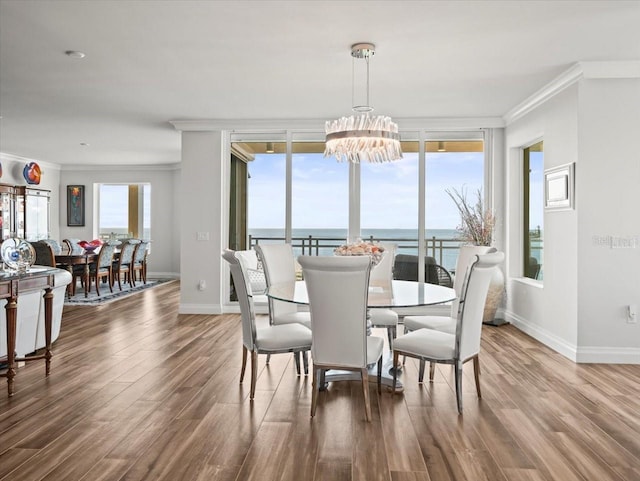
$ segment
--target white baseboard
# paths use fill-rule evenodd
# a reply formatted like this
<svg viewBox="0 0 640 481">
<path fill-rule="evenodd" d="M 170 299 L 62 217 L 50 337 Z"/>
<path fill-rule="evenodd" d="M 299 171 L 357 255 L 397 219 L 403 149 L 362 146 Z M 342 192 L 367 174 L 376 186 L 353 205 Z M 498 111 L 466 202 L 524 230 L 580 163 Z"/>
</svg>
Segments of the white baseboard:
<svg viewBox="0 0 640 481">
<path fill-rule="evenodd" d="M 640 365 L 640 348 L 622 348 L 587 346 L 585 347 L 578 347 L 577 354 L 577 363 L 596 363 L 619 364 L 631 364 Z"/>
<path fill-rule="evenodd" d="M 182 303 L 179 305 L 178 314 L 195 314 L 216 315 L 223 314 L 223 309 L 221 305 L 215 304 L 186 304 Z"/>
<path fill-rule="evenodd" d="M 171 272 L 153 272 L 149 271 L 146 276 L 150 279 L 180 279 L 180 275 L 179 273 Z"/>
<path fill-rule="evenodd" d="M 504 311 L 504 318 L 510 322 L 516 327 L 540 342 L 573 361 L 579 363 L 625 364 L 640 364 L 640 348 L 616 347 L 584 346 L 576 346 L 568 342 L 545 329 L 533 324 L 511 312 Z"/>
</svg>

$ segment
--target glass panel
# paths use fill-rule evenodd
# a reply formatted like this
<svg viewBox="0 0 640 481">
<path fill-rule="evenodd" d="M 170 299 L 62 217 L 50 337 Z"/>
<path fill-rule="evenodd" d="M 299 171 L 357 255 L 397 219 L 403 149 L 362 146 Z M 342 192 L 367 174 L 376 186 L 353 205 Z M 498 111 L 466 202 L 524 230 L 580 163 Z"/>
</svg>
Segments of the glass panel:
<svg viewBox="0 0 640 481">
<path fill-rule="evenodd" d="M 432 262 L 441 265 L 451 272 L 455 271 L 460 242 L 456 240 L 457 236 L 456 228 L 460 223 L 460 216 L 455 204 L 446 191 L 454 188 L 459 192 L 465 192 L 469 201 L 475 200 L 478 190 L 482 190 L 484 183 L 484 148 L 482 140 L 441 140 L 439 141 L 427 141 L 425 146 L 426 154 L 426 196 L 425 200 L 427 256 L 433 258 Z"/>
<path fill-rule="evenodd" d="M 398 254 L 418 255 L 418 242 L 419 172 L 417 143 L 410 145 L 403 143 L 403 158 L 394 162 L 382 163 L 361 163 L 361 238 L 370 240 L 393 243 L 398 245 Z"/>
<path fill-rule="evenodd" d="M 150 210 L 151 200 L 151 184 L 99 184 L 99 193 L 98 234 L 102 240 L 117 239 L 136 237 L 151 240 L 151 214 Z M 129 223 L 130 219 L 133 225 Z"/>
<path fill-rule="evenodd" d="M 524 149 L 524 210 L 523 214 L 524 220 L 524 266 L 523 271 L 525 277 L 542 281 L 543 277 L 544 253 L 543 231 L 544 221 L 544 165 L 543 142 L 541 141 Z"/>
<path fill-rule="evenodd" d="M 292 242 L 295 254 L 330 255 L 335 247 L 345 242 L 348 233 L 349 213 L 349 164 L 345 162 L 337 162 L 334 157 L 323 158 L 323 144 L 298 142 L 293 145 L 292 164 Z"/>
<path fill-rule="evenodd" d="M 246 158 L 248 167 L 247 206 L 247 231 L 250 241 L 246 248 L 249 248 L 257 243 L 273 241 L 283 242 L 285 238 L 286 214 L 286 142 L 253 142 L 241 144 L 253 154 Z"/>
</svg>

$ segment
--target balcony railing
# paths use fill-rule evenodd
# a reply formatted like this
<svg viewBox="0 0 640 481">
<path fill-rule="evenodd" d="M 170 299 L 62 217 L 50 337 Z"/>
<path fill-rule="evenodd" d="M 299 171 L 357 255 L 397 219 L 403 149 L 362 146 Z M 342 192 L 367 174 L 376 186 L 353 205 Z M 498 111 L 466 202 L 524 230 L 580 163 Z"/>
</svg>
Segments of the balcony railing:
<svg viewBox="0 0 640 481">
<path fill-rule="evenodd" d="M 335 248 L 345 243 L 345 239 L 341 237 L 320 237 L 309 235 L 308 236 L 292 237 L 291 243 L 296 255 L 330 255 Z M 432 237 L 425 240 L 426 250 L 426 255 L 435 258 L 437 264 L 441 265 L 451 271 L 455 268 L 456 259 L 461 242 L 457 239 Z M 418 255 L 418 240 L 414 238 L 379 237 L 371 236 L 361 238 L 366 241 L 378 243 L 392 243 L 397 245 L 398 253 Z M 285 242 L 285 237 L 265 236 L 255 236 L 249 235 L 249 249 L 260 243 L 268 243 Z"/>
</svg>

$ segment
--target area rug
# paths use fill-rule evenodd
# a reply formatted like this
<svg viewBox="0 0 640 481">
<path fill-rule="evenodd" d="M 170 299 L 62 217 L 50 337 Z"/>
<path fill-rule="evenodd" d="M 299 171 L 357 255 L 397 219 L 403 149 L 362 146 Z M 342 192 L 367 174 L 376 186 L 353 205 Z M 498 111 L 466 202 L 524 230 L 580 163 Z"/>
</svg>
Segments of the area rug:
<svg viewBox="0 0 640 481">
<path fill-rule="evenodd" d="M 128 284 L 123 283 L 121 292 L 116 282 L 113 288 L 113 293 L 110 292 L 107 285 L 101 286 L 101 294 L 99 297 L 95 291 L 95 286 L 93 286 L 87 297 L 84 296 L 84 290 L 78 282 L 75 295 L 71 297 L 65 297 L 64 305 L 81 305 L 94 306 L 106 304 L 113 301 L 124 298 L 142 291 L 173 281 L 175 279 L 149 279 L 146 284 L 137 282 L 135 287 L 131 288 Z"/>
</svg>

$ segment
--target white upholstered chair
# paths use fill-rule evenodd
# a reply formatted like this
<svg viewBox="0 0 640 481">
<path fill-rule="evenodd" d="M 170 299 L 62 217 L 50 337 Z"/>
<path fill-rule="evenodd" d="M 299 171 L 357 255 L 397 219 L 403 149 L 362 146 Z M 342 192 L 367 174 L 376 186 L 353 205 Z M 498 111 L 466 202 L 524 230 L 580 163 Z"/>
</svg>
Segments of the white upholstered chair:
<svg viewBox="0 0 640 481">
<path fill-rule="evenodd" d="M 272 244 L 256 245 L 255 249 L 262 264 L 265 275 L 267 286 L 285 282 L 295 282 L 296 278 L 295 267 L 295 260 L 291 244 L 282 243 L 284 244 Z M 307 327 L 311 326 L 310 316 L 309 312 L 299 312 L 296 304 L 269 298 L 269 314 L 271 324 L 276 325 L 295 323 L 299 323 Z"/>
<path fill-rule="evenodd" d="M 229 264 L 241 311 L 243 346 L 243 359 L 240 380 L 242 384 L 246 367 L 247 353 L 251 352 L 251 376 L 250 399 L 254 399 L 257 376 L 257 354 L 273 354 L 289 352 L 297 353 L 302 351 L 304 360 L 305 374 L 308 374 L 306 353 L 311 347 L 311 332 L 308 328 L 296 323 L 281 325 L 271 325 L 261 328 L 256 328 L 254 308 L 251 289 L 244 269 L 235 251 L 225 250 L 221 255 Z M 300 368 L 297 355 L 294 355 L 298 374 L 300 374 Z"/>
<path fill-rule="evenodd" d="M 456 264 L 456 272 L 453 285 L 457 297 L 452 304 L 449 316 L 437 315 L 417 315 L 405 316 L 403 320 L 404 324 L 404 332 L 409 332 L 424 328 L 433 329 L 452 334 L 455 332 L 458 307 L 458 302 L 464 282 L 466 273 L 471 263 L 475 260 L 475 256 L 479 254 L 484 254 L 497 251 L 494 247 L 486 246 L 461 246 Z"/>
<path fill-rule="evenodd" d="M 459 413 L 462 413 L 462 365 L 469 360 L 473 360 L 476 389 L 479 398 L 481 395 L 479 376 L 479 358 L 483 313 L 490 281 L 494 270 L 504 259 L 504 252 L 495 252 L 488 254 L 478 255 L 469 267 L 465 282 L 461 288 L 461 295 L 457 305 L 456 327 L 454 334 L 425 328 L 419 329 L 396 338 L 394 345 L 394 366 L 398 365 L 399 354 L 420 359 L 419 382 L 423 381 L 425 362 L 453 364 L 454 368 L 457 405 Z M 395 389 L 397 372 L 394 368 L 393 393 Z M 430 369 L 430 380 L 433 380 L 433 369 Z"/>
<path fill-rule="evenodd" d="M 397 245 L 389 243 L 379 243 L 384 249 L 384 254 L 379 264 L 371 269 L 370 280 L 370 285 L 374 286 L 384 284 L 390 284 L 393 279 L 393 267 Z M 398 314 L 394 311 L 390 309 L 380 308 L 370 308 L 369 311 L 371 326 L 375 328 L 386 328 L 388 337 L 389 347 L 392 351 L 393 344 L 393 340 L 396 336 L 398 321 Z"/>
<path fill-rule="evenodd" d="M 311 416 L 315 415 L 320 384 L 324 382 L 324 371 L 331 369 L 347 370 L 359 372 L 361 376 L 367 421 L 371 421 L 371 411 L 369 397 L 368 366 L 377 363 L 378 371 L 377 377 L 378 393 L 380 393 L 381 379 L 383 339 L 373 336 L 367 336 L 367 307 L 370 265 L 370 258 L 366 256 L 339 257 L 319 256 L 301 256 L 297 259 L 302 268 L 308 292 L 312 327 L 313 393 L 312 397 Z"/>
</svg>

